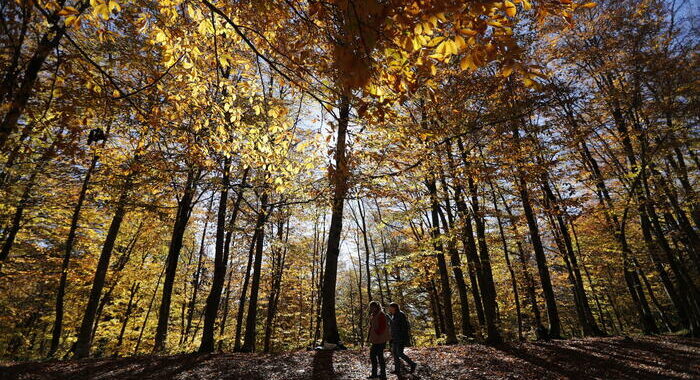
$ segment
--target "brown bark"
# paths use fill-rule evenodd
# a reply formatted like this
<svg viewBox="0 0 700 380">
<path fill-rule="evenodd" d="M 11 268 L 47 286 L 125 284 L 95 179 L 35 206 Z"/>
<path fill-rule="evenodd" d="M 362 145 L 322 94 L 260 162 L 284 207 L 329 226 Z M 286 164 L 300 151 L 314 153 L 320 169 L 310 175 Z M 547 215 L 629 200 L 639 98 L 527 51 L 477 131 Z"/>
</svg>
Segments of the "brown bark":
<svg viewBox="0 0 700 380">
<path fill-rule="evenodd" d="M 116 240 L 124 217 L 126 213 L 126 205 L 133 182 L 134 172 L 128 174 L 118 199 L 115 205 L 114 214 L 99 257 L 88 301 L 80 328 L 78 334 L 78 339 L 74 348 L 74 353 L 77 358 L 89 357 L 92 334 L 92 329 L 98 305 L 104 285 L 109 263 Z"/>
<path fill-rule="evenodd" d="M 199 176 L 199 171 L 191 167 L 188 171 L 184 190 L 182 196 L 178 202 L 178 206 L 170 244 L 168 254 L 166 260 L 167 265 L 163 287 L 163 292 L 159 309 L 159 315 L 153 351 L 156 353 L 160 353 L 166 350 L 171 300 L 180 253 L 183 243 L 184 234 L 191 214 L 192 206 Z"/>
<path fill-rule="evenodd" d="M 322 290 L 322 305 L 321 314 L 323 322 L 323 342 L 335 344 L 340 343 L 340 339 L 336 317 L 336 301 L 335 297 L 337 277 L 337 267 L 342 228 L 344 201 L 347 193 L 349 173 L 347 163 L 346 144 L 347 130 L 349 121 L 350 101 L 347 95 L 343 95 L 339 103 L 339 110 L 335 156 L 335 167 L 331 169 L 331 181 L 333 188 L 332 213 L 328 236 Z"/>
</svg>

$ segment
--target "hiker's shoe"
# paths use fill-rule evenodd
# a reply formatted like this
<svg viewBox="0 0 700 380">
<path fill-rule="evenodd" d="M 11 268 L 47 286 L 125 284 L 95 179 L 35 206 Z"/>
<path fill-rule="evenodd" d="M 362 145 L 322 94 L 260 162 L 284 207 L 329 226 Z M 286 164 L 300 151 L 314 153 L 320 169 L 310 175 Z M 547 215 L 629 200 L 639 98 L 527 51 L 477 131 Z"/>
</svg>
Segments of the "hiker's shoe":
<svg viewBox="0 0 700 380">
<path fill-rule="evenodd" d="M 411 364 L 410 369 L 410 373 L 414 373 L 417 366 L 417 362 L 416 364 L 415 362 Z"/>
</svg>

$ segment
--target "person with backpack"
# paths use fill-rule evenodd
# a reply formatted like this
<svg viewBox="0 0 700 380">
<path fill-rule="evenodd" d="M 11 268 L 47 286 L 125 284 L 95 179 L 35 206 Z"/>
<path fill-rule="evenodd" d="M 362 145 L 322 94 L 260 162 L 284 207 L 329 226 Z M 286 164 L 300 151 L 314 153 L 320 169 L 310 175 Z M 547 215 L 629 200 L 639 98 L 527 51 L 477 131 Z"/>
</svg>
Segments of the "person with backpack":
<svg viewBox="0 0 700 380">
<path fill-rule="evenodd" d="M 401 359 L 405 360 L 410 365 L 410 373 L 412 373 L 416 370 L 417 363 L 413 361 L 404 353 L 404 349 L 410 342 L 410 326 L 406 316 L 400 309 L 400 306 L 396 303 L 391 303 L 388 310 L 390 315 L 391 325 L 391 350 L 394 360 L 395 370 L 391 373 L 399 374 L 401 366 Z"/>
</svg>

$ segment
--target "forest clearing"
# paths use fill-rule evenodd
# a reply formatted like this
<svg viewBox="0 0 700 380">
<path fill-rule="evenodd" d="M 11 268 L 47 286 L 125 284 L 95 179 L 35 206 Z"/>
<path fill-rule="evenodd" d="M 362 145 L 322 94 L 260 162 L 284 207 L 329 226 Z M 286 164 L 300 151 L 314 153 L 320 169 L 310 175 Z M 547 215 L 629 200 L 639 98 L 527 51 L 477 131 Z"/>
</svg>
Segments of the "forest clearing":
<svg viewBox="0 0 700 380">
<path fill-rule="evenodd" d="M 700 4 L 689 0 L 10 0 L 0 4 L 0 345 L 1 376 L 36 378 L 387 378 L 698 378 L 700 325 Z"/>
</svg>

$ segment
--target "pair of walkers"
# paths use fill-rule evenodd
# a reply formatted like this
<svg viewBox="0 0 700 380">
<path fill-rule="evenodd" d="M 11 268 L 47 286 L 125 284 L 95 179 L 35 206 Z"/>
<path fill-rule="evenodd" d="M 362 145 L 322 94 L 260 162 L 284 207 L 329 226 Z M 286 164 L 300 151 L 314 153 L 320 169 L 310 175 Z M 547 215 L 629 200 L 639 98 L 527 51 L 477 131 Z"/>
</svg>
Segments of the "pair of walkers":
<svg viewBox="0 0 700 380">
<path fill-rule="evenodd" d="M 399 374 L 401 369 L 401 360 L 403 359 L 409 364 L 411 373 L 415 371 L 416 363 L 409 358 L 403 351 L 405 346 L 409 343 L 410 336 L 409 331 L 409 324 L 405 315 L 400 309 L 399 305 L 395 303 L 391 303 L 388 308 L 389 316 L 385 314 L 380 303 L 376 301 L 372 301 L 369 305 L 370 321 L 368 335 L 368 340 L 371 344 L 370 351 L 370 357 L 372 365 L 372 372 L 368 379 L 386 379 L 386 368 L 384 356 L 384 352 L 387 342 L 390 341 L 392 354 L 395 368 L 393 373 Z"/>
</svg>

